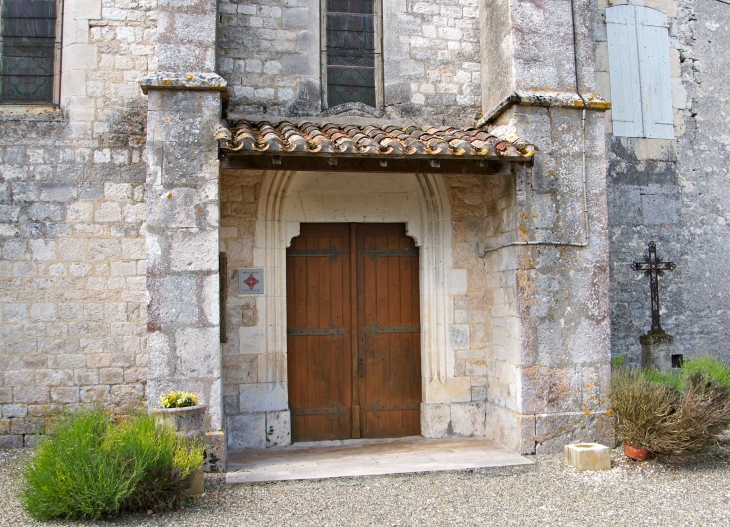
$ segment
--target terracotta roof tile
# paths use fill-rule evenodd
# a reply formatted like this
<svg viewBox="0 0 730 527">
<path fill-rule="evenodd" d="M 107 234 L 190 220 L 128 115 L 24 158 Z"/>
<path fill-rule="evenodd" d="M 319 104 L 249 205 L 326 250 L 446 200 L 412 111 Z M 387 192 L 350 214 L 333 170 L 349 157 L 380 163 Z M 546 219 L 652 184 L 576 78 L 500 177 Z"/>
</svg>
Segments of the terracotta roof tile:
<svg viewBox="0 0 730 527">
<path fill-rule="evenodd" d="M 243 120 L 231 127 L 224 149 L 229 152 L 247 153 L 296 154 L 395 157 L 423 157 L 427 158 L 456 156 L 482 158 L 508 158 L 516 160 L 525 160 L 532 157 L 535 149 L 533 145 L 519 139 L 508 140 L 494 136 L 480 129 L 471 128 L 462 130 L 451 127 L 440 127 L 349 125 L 324 124 L 318 125 L 307 122 L 297 125 L 287 121 L 277 123 L 261 122 L 256 123 Z"/>
</svg>

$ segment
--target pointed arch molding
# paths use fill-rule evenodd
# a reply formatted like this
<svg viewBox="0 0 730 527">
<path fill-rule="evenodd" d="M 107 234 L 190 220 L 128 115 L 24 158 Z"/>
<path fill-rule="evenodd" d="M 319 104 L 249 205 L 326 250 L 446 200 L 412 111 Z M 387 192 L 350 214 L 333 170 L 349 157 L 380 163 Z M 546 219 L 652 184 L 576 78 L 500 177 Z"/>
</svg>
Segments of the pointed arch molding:
<svg viewBox="0 0 730 527">
<path fill-rule="evenodd" d="M 289 171 L 270 171 L 264 178 L 259 203 L 254 254 L 254 265 L 265 269 L 265 296 L 258 299 L 259 330 L 265 334 L 265 378 L 271 389 L 282 388 L 286 385 L 287 319 L 286 292 L 286 249 L 297 235 L 303 222 L 331 222 L 336 223 L 361 222 L 406 223 L 407 234 L 413 238 L 420 249 L 420 288 L 422 371 L 425 398 L 425 386 L 434 381 L 444 383 L 447 377 L 453 376 L 453 361 L 448 336 L 451 308 L 449 285 L 452 265 L 451 248 L 451 217 L 448 197 L 442 176 L 428 174 L 368 175 L 318 174 Z M 356 176 L 363 189 L 354 189 L 347 183 Z M 331 182 L 351 178 L 347 181 L 339 181 L 341 192 Z"/>
</svg>

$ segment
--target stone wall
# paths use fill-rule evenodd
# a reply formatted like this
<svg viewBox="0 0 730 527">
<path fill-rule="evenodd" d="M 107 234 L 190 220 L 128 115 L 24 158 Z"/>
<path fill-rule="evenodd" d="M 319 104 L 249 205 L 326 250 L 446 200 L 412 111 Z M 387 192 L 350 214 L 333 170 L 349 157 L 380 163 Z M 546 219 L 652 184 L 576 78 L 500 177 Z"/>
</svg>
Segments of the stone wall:
<svg viewBox="0 0 730 527">
<path fill-rule="evenodd" d="M 514 173 L 507 166 L 503 174 L 451 176 L 445 177 L 451 203 L 453 262 L 455 273 L 463 273 L 463 284 L 454 284 L 453 313 L 454 377 L 469 377 L 471 389 L 471 402 L 479 405 L 480 420 L 485 418 L 485 401 L 503 401 L 510 393 L 507 385 L 502 382 L 498 374 L 500 355 L 498 351 L 504 326 L 509 290 L 501 280 L 509 280 L 509 276 L 500 276 L 498 271 L 485 265 L 485 261 L 477 255 L 477 247 L 491 243 L 511 227 L 503 209 L 511 210 L 514 184 Z"/>
<path fill-rule="evenodd" d="M 454 123 L 470 127 L 478 116 L 481 87 L 478 15 L 477 0 L 383 0 L 383 46 L 385 118 L 401 118 L 431 124 Z M 232 0 L 221 0 L 219 24 L 219 69 L 230 85 L 229 117 L 275 118 L 285 116 L 316 116 L 322 113 L 320 71 L 320 0 L 288 0 L 240 2 Z"/>
<path fill-rule="evenodd" d="M 98 0 L 66 0 L 65 8 L 60 110 L 49 107 L 0 107 L 0 307 L 0 446 L 32 445 L 36 435 L 45 433 L 48 418 L 65 407 L 100 401 L 122 412 L 137 406 L 144 397 L 147 359 L 145 340 L 146 312 L 146 255 L 143 227 L 145 219 L 145 102 L 137 82 L 155 64 L 153 43 L 156 25 L 156 1 Z"/>
<path fill-rule="evenodd" d="M 674 337 L 674 352 L 688 357 L 709 354 L 728 359 L 730 354 L 723 340 L 730 318 L 726 304 L 730 293 L 730 286 L 718 272 L 725 265 L 729 238 L 726 204 L 730 195 L 728 171 L 730 155 L 727 118 L 723 111 L 730 96 L 726 75 L 730 63 L 724 50 L 730 43 L 729 6 L 713 1 L 700 4 L 663 0 L 644 4 L 670 16 L 670 51 L 673 105 L 675 110 L 675 140 L 666 140 L 612 137 L 608 115 L 610 235 L 611 245 L 612 345 L 614 355 L 624 355 L 629 363 L 638 364 L 642 358 L 639 337 L 650 328 L 650 303 L 648 279 L 631 269 L 630 262 L 643 259 L 650 240 L 657 242 L 658 255 L 677 264 L 678 268 L 659 279 L 663 329 Z M 607 71 L 605 24 L 596 25 L 597 61 L 600 70 Z M 607 73 L 600 73 L 603 94 L 610 95 Z M 599 2 L 599 16 L 606 6 Z"/>
</svg>

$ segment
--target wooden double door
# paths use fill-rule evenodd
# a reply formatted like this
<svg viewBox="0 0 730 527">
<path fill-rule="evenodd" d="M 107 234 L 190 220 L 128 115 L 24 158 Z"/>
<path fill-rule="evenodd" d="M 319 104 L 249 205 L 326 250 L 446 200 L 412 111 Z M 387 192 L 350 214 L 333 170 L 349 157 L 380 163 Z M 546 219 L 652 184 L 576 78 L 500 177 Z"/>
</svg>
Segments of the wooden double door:
<svg viewBox="0 0 730 527">
<path fill-rule="evenodd" d="M 293 442 L 357 438 L 399 437 L 420 434 L 421 370 L 420 335 L 419 266 L 418 250 L 402 224 L 302 224 L 300 233 L 287 251 L 287 310 L 289 404 L 291 412 Z"/>
</svg>

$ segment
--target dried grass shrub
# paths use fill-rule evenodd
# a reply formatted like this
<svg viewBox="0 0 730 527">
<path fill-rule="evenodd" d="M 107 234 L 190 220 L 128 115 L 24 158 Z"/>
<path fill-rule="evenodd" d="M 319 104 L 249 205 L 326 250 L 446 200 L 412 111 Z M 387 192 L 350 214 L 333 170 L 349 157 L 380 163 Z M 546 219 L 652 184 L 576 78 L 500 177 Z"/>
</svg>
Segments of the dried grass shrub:
<svg viewBox="0 0 730 527">
<path fill-rule="evenodd" d="M 614 374 L 612 381 L 612 406 L 617 415 L 617 432 L 620 439 L 627 441 L 637 448 L 645 448 L 653 454 L 673 460 L 680 461 L 692 455 L 703 452 L 713 445 L 730 424 L 730 392 L 700 372 L 686 375 L 681 384 L 683 392 L 660 382 L 656 382 L 656 376 L 650 372 L 620 368 Z"/>
</svg>

